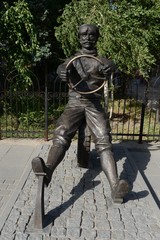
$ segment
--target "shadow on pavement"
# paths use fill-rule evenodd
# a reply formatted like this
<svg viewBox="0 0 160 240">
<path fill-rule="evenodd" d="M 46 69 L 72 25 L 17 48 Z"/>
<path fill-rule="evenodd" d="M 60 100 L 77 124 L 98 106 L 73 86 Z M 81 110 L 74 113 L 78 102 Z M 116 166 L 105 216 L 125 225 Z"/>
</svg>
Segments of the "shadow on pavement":
<svg viewBox="0 0 160 240">
<path fill-rule="evenodd" d="M 85 172 L 77 185 L 71 190 L 70 194 L 72 194 L 72 196 L 66 201 L 47 213 L 45 216 L 44 227 L 46 227 L 53 222 L 58 217 L 64 212 L 71 206 L 76 202 L 76 200 L 80 198 L 85 192 L 94 188 L 102 182 L 95 180 L 93 179 L 95 179 L 97 175 L 99 175 L 102 170 L 99 162 L 97 158 L 96 152 L 93 150 L 91 153 L 91 160 L 89 163 L 89 167 L 86 172 Z"/>
<path fill-rule="evenodd" d="M 156 148 L 151 149 L 150 147 L 154 145 L 149 143 L 144 143 L 143 145 L 138 148 L 139 147 L 133 148 L 129 147 L 128 150 L 131 154 L 132 156 L 132 160 L 136 165 L 139 171 L 140 172 L 143 179 L 151 193 L 158 207 L 160 208 L 160 202 L 159 197 L 158 197 L 153 185 L 148 177 L 150 176 L 148 175 L 147 177 L 147 172 L 149 171 L 144 171 L 152 165 L 149 166 L 149 162 L 151 161 L 151 151 L 157 150 L 156 151 L 160 150 L 160 146 L 156 146 Z M 151 175 L 152 173 L 152 169 L 148 172 L 150 172 Z M 156 167 L 155 165 L 154 167 Z"/>
<path fill-rule="evenodd" d="M 138 171 L 140 172 L 143 179 L 150 191 L 153 193 L 153 191 L 151 188 L 151 186 L 147 180 L 147 178 L 145 175 L 145 170 L 146 170 L 151 157 L 150 150 L 149 152 L 148 148 L 143 146 L 136 143 L 136 146 L 133 142 L 133 145 L 129 145 L 128 147 L 126 143 L 127 152 L 128 151 L 130 155 L 128 157 L 123 149 L 123 151 L 120 151 L 120 154 L 118 154 L 118 158 L 116 160 L 117 162 L 125 158 L 125 160 L 123 166 L 123 170 L 120 174 L 120 178 L 127 179 L 130 185 L 131 190 L 129 194 L 126 197 L 125 202 L 132 200 L 136 200 L 147 197 L 149 193 L 149 191 L 145 190 L 138 192 L 131 191 L 133 190 L 133 185 L 137 177 Z M 143 154 L 138 154 L 141 152 Z M 136 155 L 133 153 L 137 153 Z M 116 148 L 116 143 L 115 146 Z"/>
<path fill-rule="evenodd" d="M 114 156 L 118 166 L 119 161 L 124 161 L 123 166 L 121 170 L 122 171 L 118 173 L 120 179 L 126 179 L 129 183 L 130 187 L 130 191 L 129 193 L 124 200 L 124 203 L 129 202 L 127 201 L 139 200 L 139 199 L 147 197 L 149 193 L 147 190 L 143 190 L 138 192 L 133 191 L 133 185 L 136 180 L 138 172 L 139 170 L 144 180 L 155 199 L 157 203 L 157 205 L 159 204 L 160 206 L 160 202 L 145 175 L 145 170 L 150 160 L 150 152 L 147 147 L 145 148 L 137 148 L 128 147 L 128 151 L 132 154 L 134 152 L 140 151 L 142 153 L 144 152 L 140 159 L 135 159 L 140 162 L 139 163 L 137 168 L 137 164 L 134 160 L 134 156 L 131 160 L 130 157 L 126 156 L 126 153 L 123 148 L 118 144 L 113 144 L 113 146 Z M 98 174 L 99 175 L 102 170 L 101 169 L 100 163 L 97 157 L 96 151 L 92 149 L 91 156 L 92 161 L 90 161 L 89 168 L 84 174 L 82 178 L 80 180 L 77 186 L 74 187 L 71 192 L 72 196 L 65 202 L 55 208 L 46 214 L 45 219 L 46 217 L 46 226 L 50 224 L 68 208 L 72 205 L 74 204 L 74 202 L 84 194 L 84 192 L 94 188 L 96 186 L 100 184 L 100 181 L 94 181 L 94 180 Z"/>
</svg>

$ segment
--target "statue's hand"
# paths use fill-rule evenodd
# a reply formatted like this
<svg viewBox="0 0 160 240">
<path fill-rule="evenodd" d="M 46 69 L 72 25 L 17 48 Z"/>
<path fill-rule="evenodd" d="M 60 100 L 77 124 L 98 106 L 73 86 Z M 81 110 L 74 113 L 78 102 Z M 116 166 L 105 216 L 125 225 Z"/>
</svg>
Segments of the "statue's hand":
<svg viewBox="0 0 160 240">
<path fill-rule="evenodd" d="M 68 71 L 66 70 L 64 70 L 60 72 L 59 76 L 62 81 L 66 82 L 68 78 Z"/>
<path fill-rule="evenodd" d="M 100 70 L 101 73 L 106 77 L 108 77 L 111 73 L 111 67 L 108 65 L 101 65 Z"/>
</svg>

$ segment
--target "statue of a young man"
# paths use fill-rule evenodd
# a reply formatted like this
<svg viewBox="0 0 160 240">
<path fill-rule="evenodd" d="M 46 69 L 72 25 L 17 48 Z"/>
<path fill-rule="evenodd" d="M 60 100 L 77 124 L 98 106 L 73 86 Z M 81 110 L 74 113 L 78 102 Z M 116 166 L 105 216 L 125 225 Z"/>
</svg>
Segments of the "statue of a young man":
<svg viewBox="0 0 160 240">
<path fill-rule="evenodd" d="M 115 70 L 115 66 L 113 62 L 105 58 L 99 58 L 102 64 L 94 58 L 86 57 L 84 56 L 73 61 L 67 73 L 66 66 L 71 59 L 68 59 L 62 64 L 58 68 L 57 72 L 62 81 L 66 81 L 68 76 L 75 87 L 69 89 L 69 101 L 58 121 L 54 133 L 53 144 L 50 150 L 46 164 L 40 157 L 34 158 L 32 162 L 33 170 L 37 176 L 42 172 L 45 174 L 45 182 L 47 186 L 51 180 L 52 174 L 57 166 L 62 160 L 71 143 L 71 141 L 84 119 L 89 129 L 97 151 L 99 155 L 102 169 L 107 177 L 111 188 L 112 196 L 114 202 L 123 202 L 123 198 L 128 192 L 129 188 L 128 183 L 124 180 L 118 180 L 116 165 L 111 148 L 111 144 L 109 134 L 110 130 L 106 123 L 107 122 L 105 112 L 101 105 L 101 100 L 103 93 L 103 88 L 99 88 L 102 84 L 102 78 L 108 76 Z M 81 50 L 73 57 L 80 55 L 88 55 L 97 56 L 96 44 L 99 37 L 99 30 L 96 25 L 89 24 L 85 24 L 79 27 L 78 36 L 81 46 Z M 85 91 L 85 95 L 81 93 Z M 97 91 L 94 89 L 100 89 Z"/>
</svg>

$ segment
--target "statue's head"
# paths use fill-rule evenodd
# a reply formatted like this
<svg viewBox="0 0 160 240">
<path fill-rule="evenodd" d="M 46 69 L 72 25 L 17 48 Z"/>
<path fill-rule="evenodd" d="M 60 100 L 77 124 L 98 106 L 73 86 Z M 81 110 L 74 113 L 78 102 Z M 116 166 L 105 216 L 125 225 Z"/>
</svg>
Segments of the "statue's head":
<svg viewBox="0 0 160 240">
<path fill-rule="evenodd" d="M 90 50 L 94 48 L 95 48 L 95 46 L 99 37 L 99 30 L 97 26 L 93 24 L 84 24 L 80 26 L 78 32 L 78 36 L 80 43 L 82 47 L 82 48 Z"/>
</svg>

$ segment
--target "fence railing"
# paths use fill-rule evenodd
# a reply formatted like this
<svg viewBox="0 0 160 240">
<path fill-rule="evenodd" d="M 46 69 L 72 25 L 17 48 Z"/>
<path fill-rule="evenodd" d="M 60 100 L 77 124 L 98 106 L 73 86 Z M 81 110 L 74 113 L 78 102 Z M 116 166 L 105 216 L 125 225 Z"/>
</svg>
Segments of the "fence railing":
<svg viewBox="0 0 160 240">
<path fill-rule="evenodd" d="M 52 138 L 55 125 L 58 118 L 63 111 L 68 99 L 68 95 L 67 94 L 68 88 L 66 84 L 61 82 L 57 79 L 53 81 L 52 86 L 48 88 L 46 79 L 45 83 L 45 87 L 43 91 L 39 89 L 39 84 L 35 86 L 34 80 L 30 87 L 26 90 L 18 90 L 13 83 L 13 76 L 11 80 L 6 79 L 5 87 L 0 92 L 0 138 L 6 138 L 10 137 L 19 138 L 43 138 L 47 139 Z M 110 117 L 110 121 L 112 132 L 112 136 L 113 140 L 136 140 L 142 143 L 142 140 L 151 141 L 155 141 L 160 139 L 160 130 L 159 107 L 160 98 L 159 95 L 159 89 L 155 94 L 155 89 L 147 89 L 146 84 L 133 81 L 122 89 L 121 85 L 113 88 L 109 93 L 109 105 L 108 109 Z"/>
</svg>

